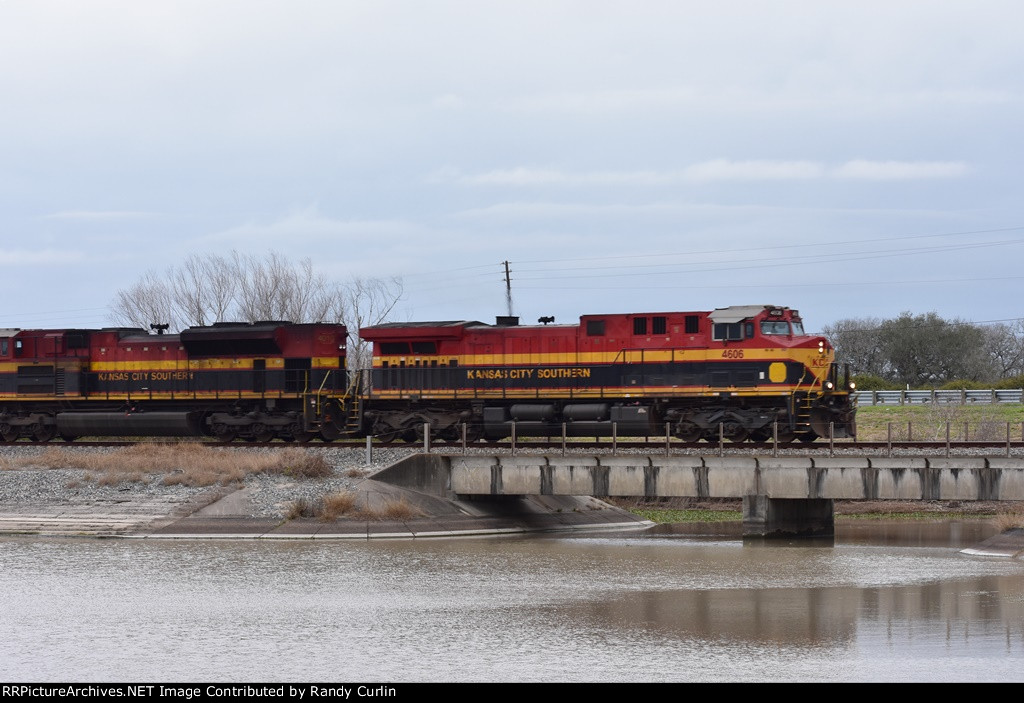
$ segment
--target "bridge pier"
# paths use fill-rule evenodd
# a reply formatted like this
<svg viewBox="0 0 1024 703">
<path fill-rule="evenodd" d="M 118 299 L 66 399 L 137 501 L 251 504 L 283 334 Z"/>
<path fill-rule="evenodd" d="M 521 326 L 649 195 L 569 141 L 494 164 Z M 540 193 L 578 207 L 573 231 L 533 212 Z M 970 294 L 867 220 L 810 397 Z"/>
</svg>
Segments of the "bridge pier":
<svg viewBox="0 0 1024 703">
<path fill-rule="evenodd" d="M 829 537 L 834 536 L 834 501 L 830 499 L 792 499 L 770 498 L 764 495 L 749 495 L 743 497 L 743 535 L 751 537 L 785 537 L 802 536 Z"/>
</svg>

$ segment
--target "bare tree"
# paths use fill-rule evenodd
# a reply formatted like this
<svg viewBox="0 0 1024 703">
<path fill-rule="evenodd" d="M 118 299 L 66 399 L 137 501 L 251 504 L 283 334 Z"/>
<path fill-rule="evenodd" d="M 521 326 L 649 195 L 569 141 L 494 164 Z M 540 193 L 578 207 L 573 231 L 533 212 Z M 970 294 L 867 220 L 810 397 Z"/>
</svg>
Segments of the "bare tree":
<svg viewBox="0 0 1024 703">
<path fill-rule="evenodd" d="M 402 280 L 356 278 L 344 284 L 330 281 L 317 271 L 309 258 L 293 263 L 281 253 L 270 252 L 263 257 L 232 251 L 229 257 L 191 255 L 179 266 L 170 268 L 162 278 L 151 271 L 130 287 L 119 291 L 111 304 L 111 318 L 115 323 L 143 327 L 155 322 L 167 323 L 174 332 L 188 325 L 207 325 L 215 322 L 279 320 L 295 322 L 334 322 L 346 324 L 350 331 L 352 368 L 368 365 L 367 353 L 358 337 L 358 327 L 380 323 L 391 313 L 403 294 Z"/>
<path fill-rule="evenodd" d="M 244 255 L 234 251 L 232 255 L 237 287 L 235 299 L 237 316 L 240 320 L 252 322 L 264 320 L 285 319 L 280 311 L 284 307 L 283 290 L 287 284 L 288 267 L 283 256 L 275 252 L 270 252 L 263 261 L 250 254 Z"/>
<path fill-rule="evenodd" d="M 836 358 L 843 363 L 848 363 L 855 374 L 871 374 L 882 378 L 886 373 L 886 359 L 880 344 L 880 331 L 882 320 L 875 317 L 842 319 L 831 325 L 824 326 L 824 334 L 836 348 Z"/>
<path fill-rule="evenodd" d="M 173 295 L 173 303 L 180 314 L 181 319 L 192 324 L 205 325 L 223 319 L 230 309 L 234 298 L 234 269 L 230 261 L 219 256 L 202 257 L 196 254 L 191 254 L 180 267 L 169 270 L 167 275 Z"/>
<path fill-rule="evenodd" d="M 336 297 L 335 302 L 341 307 L 334 310 L 334 314 L 340 317 L 348 327 L 350 340 L 348 351 L 349 369 L 365 369 L 370 367 L 371 350 L 369 344 L 362 340 L 358 335 L 359 328 L 379 324 L 386 320 L 402 297 L 404 290 L 401 278 L 379 279 L 355 278 L 344 286 L 343 294 Z"/>
<path fill-rule="evenodd" d="M 148 328 L 152 324 L 167 324 L 171 330 L 179 330 L 180 320 L 173 299 L 173 289 L 166 279 L 159 278 L 154 272 L 150 271 L 134 284 L 126 289 L 119 290 L 111 304 L 111 321 L 117 326 Z"/>
<path fill-rule="evenodd" d="M 1007 378 L 1018 375 L 1024 374 L 1024 320 L 1017 320 L 1012 326 L 1002 323 L 989 326 L 984 329 L 985 343 L 994 372 L 997 378 Z"/>
</svg>

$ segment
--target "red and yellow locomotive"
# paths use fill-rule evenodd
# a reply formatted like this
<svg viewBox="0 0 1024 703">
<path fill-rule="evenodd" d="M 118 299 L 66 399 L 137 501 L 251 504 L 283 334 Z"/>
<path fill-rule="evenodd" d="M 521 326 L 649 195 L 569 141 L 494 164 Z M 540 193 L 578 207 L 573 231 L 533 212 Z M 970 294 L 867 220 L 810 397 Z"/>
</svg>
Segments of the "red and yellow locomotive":
<svg viewBox="0 0 1024 703">
<path fill-rule="evenodd" d="M 155 334 L 136 328 L 33 330 L 0 330 L 0 441 L 67 439 L 84 436 L 211 436 L 220 440 L 301 441 L 372 435 L 382 439 L 415 440 L 426 428 L 440 438 L 498 439 L 510 436 L 660 436 L 668 432 L 680 439 L 768 440 L 776 431 L 780 440 L 856 436 L 849 380 L 840 383 L 832 349 L 825 338 L 804 334 L 798 312 L 781 306 L 732 306 L 708 312 L 585 315 L 578 323 L 519 325 L 517 318 L 499 318 L 495 325 L 466 321 L 381 324 L 360 329 L 360 337 L 373 345 L 371 369 L 350 376 L 346 370 L 346 327 L 337 324 L 225 323 L 187 329 L 178 334 Z"/>
<path fill-rule="evenodd" d="M 24 437 L 41 442 L 59 436 L 69 440 L 79 436 L 213 436 L 226 442 L 237 437 L 254 440 L 306 440 L 322 430 L 330 439 L 340 435 L 329 409 L 343 399 L 347 390 L 346 355 L 347 331 L 343 325 L 265 323 L 225 323 L 187 329 L 178 334 L 151 334 L 140 328 L 34 330 L 0 330 L 0 440 L 8 442 Z"/>
<path fill-rule="evenodd" d="M 773 305 L 751 305 L 698 312 L 586 315 L 576 324 L 519 325 L 517 318 L 498 318 L 496 325 L 468 322 L 391 323 L 360 329 L 360 337 L 373 343 L 372 385 L 363 392 L 366 431 L 381 437 L 413 439 L 426 423 L 442 436 L 456 437 L 466 423 L 470 437 L 502 438 L 514 431 L 521 436 L 572 436 L 660 436 L 667 432 L 684 441 L 724 437 L 736 441 L 769 439 L 776 430 L 781 441 L 855 436 L 855 409 L 851 402 L 849 378 L 840 384 L 832 348 L 824 337 L 806 335 L 797 311 Z"/>
</svg>

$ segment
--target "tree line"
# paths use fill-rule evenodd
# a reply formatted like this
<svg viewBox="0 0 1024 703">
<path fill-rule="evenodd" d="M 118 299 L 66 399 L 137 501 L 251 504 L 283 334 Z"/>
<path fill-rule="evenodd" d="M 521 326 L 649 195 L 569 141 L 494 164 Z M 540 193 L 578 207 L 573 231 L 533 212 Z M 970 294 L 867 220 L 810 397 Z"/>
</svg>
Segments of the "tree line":
<svg viewBox="0 0 1024 703">
<path fill-rule="evenodd" d="M 870 317 L 843 319 L 825 327 L 823 333 L 835 345 L 838 363 L 848 363 L 861 389 L 920 388 L 1024 387 L 1024 320 L 1002 323 L 979 325 L 957 319 L 946 319 L 933 312 L 918 314 L 904 312 L 895 318 L 885 319 Z"/>
</svg>

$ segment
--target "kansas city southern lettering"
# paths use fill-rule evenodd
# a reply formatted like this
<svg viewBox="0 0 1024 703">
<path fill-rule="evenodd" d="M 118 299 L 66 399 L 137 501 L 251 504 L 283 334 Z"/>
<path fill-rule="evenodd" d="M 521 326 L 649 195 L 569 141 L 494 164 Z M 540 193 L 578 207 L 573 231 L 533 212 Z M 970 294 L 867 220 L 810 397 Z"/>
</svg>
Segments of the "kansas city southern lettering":
<svg viewBox="0 0 1024 703">
<path fill-rule="evenodd" d="M 547 368 L 535 369 L 531 368 L 509 369 L 467 369 L 467 380 L 525 379 L 550 379 L 591 378 L 591 368 L 571 367 L 569 368 Z"/>
<path fill-rule="evenodd" d="M 119 381 L 179 381 L 192 380 L 195 375 L 191 372 L 184 371 L 162 372 L 115 372 L 101 373 L 97 374 L 98 380 L 102 382 Z"/>
</svg>

